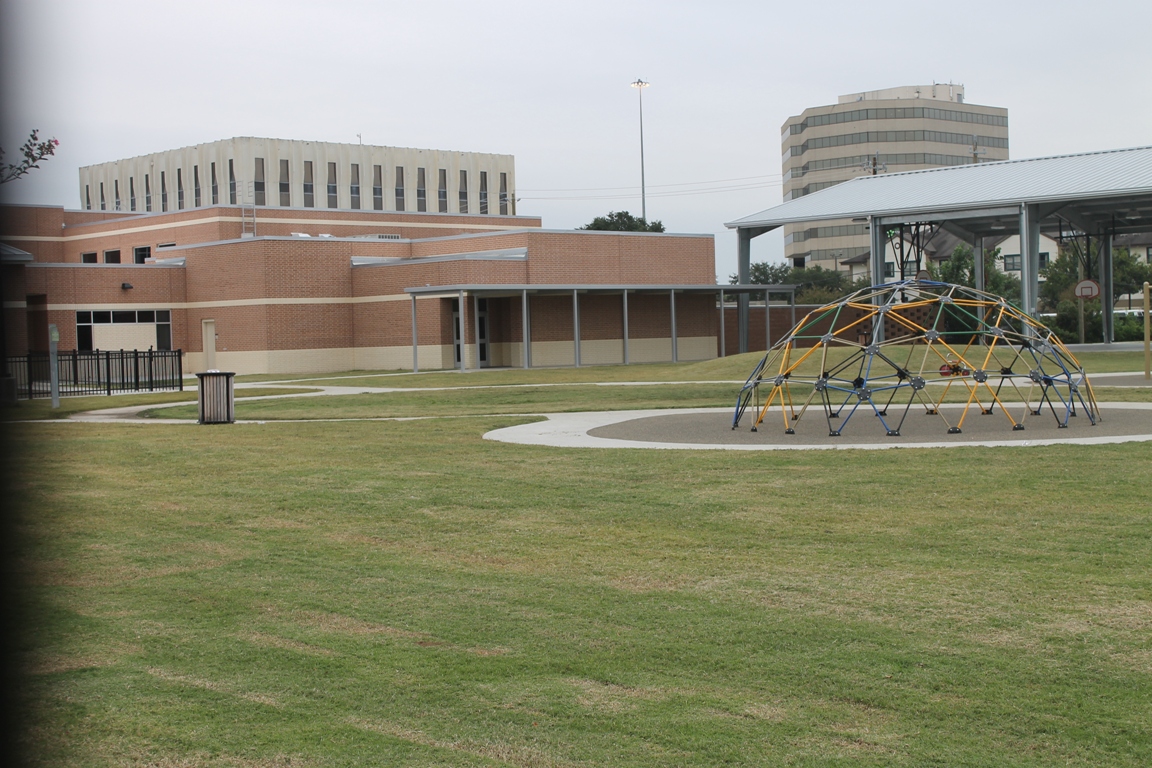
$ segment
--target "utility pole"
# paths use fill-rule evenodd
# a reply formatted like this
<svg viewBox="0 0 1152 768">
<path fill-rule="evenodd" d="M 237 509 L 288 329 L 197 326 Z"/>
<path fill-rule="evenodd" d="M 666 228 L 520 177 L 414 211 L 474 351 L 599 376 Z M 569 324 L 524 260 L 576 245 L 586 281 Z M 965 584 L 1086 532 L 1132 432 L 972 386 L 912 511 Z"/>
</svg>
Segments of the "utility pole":
<svg viewBox="0 0 1152 768">
<path fill-rule="evenodd" d="M 877 175 L 882 172 L 886 172 L 887 168 L 885 164 L 880 163 L 879 158 L 879 153 L 877 150 L 872 158 L 867 158 L 861 166 L 870 175 Z"/>
<path fill-rule="evenodd" d="M 980 162 L 980 157 L 986 154 L 986 150 L 978 147 L 978 137 L 974 134 L 972 138 L 971 152 L 972 156 L 972 163 L 976 164 Z"/>
</svg>

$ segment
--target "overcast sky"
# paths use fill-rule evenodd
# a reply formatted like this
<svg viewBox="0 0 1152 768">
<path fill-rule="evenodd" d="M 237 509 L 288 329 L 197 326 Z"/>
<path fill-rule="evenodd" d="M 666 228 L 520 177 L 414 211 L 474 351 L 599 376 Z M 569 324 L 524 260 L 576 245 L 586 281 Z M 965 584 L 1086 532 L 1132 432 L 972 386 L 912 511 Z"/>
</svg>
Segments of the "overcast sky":
<svg viewBox="0 0 1152 768">
<path fill-rule="evenodd" d="M 387 145 L 514 154 L 520 213 L 542 216 L 545 228 L 574 228 L 612 209 L 640 213 L 640 176 L 637 77 L 652 83 L 643 93 L 649 218 L 662 220 L 671 232 L 715 233 L 719 278 L 735 270 L 735 239 L 722 224 L 781 202 L 779 129 L 786 117 L 852 92 L 936 81 L 964 83 L 968 102 L 1009 108 L 1011 157 L 1019 158 L 1152 144 L 1152 4 L 1146 0 L 1081 2 L 830 2 L 816 3 L 643 1 L 521 2 L 314 0 L 164 2 L 160 0 L 5 0 L 2 143 L 11 155 L 32 127 L 61 140 L 58 153 L 26 180 L 5 186 L 6 199 L 79 207 L 78 167 L 237 135 L 345 142 Z M 755 240 L 754 259 L 780 260 L 783 240 L 775 233 Z"/>
</svg>

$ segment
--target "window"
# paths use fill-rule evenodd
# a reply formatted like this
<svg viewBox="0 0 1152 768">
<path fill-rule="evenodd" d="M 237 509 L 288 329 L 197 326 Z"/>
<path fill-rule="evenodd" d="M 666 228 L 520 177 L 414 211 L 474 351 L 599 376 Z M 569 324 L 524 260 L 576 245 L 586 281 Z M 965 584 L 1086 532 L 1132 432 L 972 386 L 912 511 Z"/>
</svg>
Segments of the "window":
<svg viewBox="0 0 1152 768">
<path fill-rule="evenodd" d="M 116 249 L 117 250 L 108 250 L 104 251 L 104 263 L 109 264 L 117 264 L 121 263 L 121 257 L 120 250 Z"/>
<path fill-rule="evenodd" d="M 194 207 L 200 207 L 202 202 L 201 192 L 201 188 L 198 170 L 198 166 L 194 165 L 193 169 L 194 177 Z"/>
<path fill-rule="evenodd" d="M 499 215 L 508 215 L 508 199 L 507 178 L 507 174 L 501 171 L 499 179 Z"/>
<path fill-rule="evenodd" d="M 98 263 L 98 254 L 95 252 L 91 252 L 87 253 L 81 253 L 81 262 L 93 264 Z"/>
<path fill-rule="evenodd" d="M 448 213 L 447 169 L 438 169 L 438 211 L 442 213 Z"/>
<path fill-rule="evenodd" d="M 355 210 L 360 209 L 360 187 L 359 164 L 351 164 L 350 177 L 350 188 L 351 208 Z"/>
<path fill-rule="evenodd" d="M 459 173 L 459 190 L 458 194 L 459 202 L 459 212 L 465 214 L 469 212 L 468 207 L 467 171 L 461 170 Z"/>
<path fill-rule="evenodd" d="M 489 213 L 488 200 L 487 172 L 481 170 L 479 184 L 479 213 L 485 215 Z"/>
<path fill-rule="evenodd" d="M 136 211 L 136 198 L 134 186 L 134 178 L 130 176 L 129 181 L 129 195 L 130 211 Z"/>
<path fill-rule="evenodd" d="M 133 249 L 134 263 L 137 264 L 144 264 L 147 259 L 151 257 L 151 246 L 138 246 Z"/>
<path fill-rule="evenodd" d="M 328 162 L 327 191 L 328 208 L 338 208 L 338 196 L 336 166 L 335 162 Z"/>
<path fill-rule="evenodd" d="M 404 167 L 397 167 L 395 177 L 395 195 L 396 211 L 402 212 L 405 211 L 405 192 Z"/>
<path fill-rule="evenodd" d="M 1039 269 L 1044 269 L 1048 267 L 1050 263 L 1050 256 L 1049 252 L 1040 252 L 1038 261 L 1039 265 Z"/>
<path fill-rule="evenodd" d="M 1149 246 L 1146 250 L 1146 260 L 1148 264 L 1152 264 L 1152 246 Z"/>
<path fill-rule="evenodd" d="M 213 206 L 219 204 L 218 184 L 216 170 L 216 162 L 211 162 L 210 167 L 211 201 Z"/>
<path fill-rule="evenodd" d="M 184 188 L 182 181 L 182 169 L 177 169 L 177 196 L 178 210 L 183 210 L 185 206 Z"/>
<path fill-rule="evenodd" d="M 884 264 L 884 278 L 894 278 L 895 274 L 895 263 L 887 261 Z"/>
<path fill-rule="evenodd" d="M 149 175 L 145 174 L 144 178 L 145 184 L 145 206 L 146 212 L 152 212 L 152 199 Z"/>
<path fill-rule="evenodd" d="M 374 164 L 373 169 L 372 189 L 373 193 L 373 209 L 378 211 L 383 210 L 382 166 Z"/>
<path fill-rule="evenodd" d="M 91 198 L 89 185 L 85 185 L 85 210 L 91 210 L 92 206 L 91 202 Z"/>
<path fill-rule="evenodd" d="M 1004 269 L 1006 271 L 1021 271 L 1021 256 L 1018 254 L 1014 254 L 1010 255 L 1004 255 L 1003 259 Z"/>
<path fill-rule="evenodd" d="M 104 189 L 104 184 L 102 181 L 99 186 L 100 198 L 100 210 L 106 210 L 105 198 Z"/>
<path fill-rule="evenodd" d="M 142 311 L 126 310 L 116 311 L 80 311 L 76 312 L 77 344 L 78 351 L 92 351 L 94 347 L 93 340 L 93 326 L 112 324 L 153 324 L 156 329 L 156 350 L 171 350 L 171 310 Z"/>
<path fill-rule="evenodd" d="M 166 176 L 164 170 L 161 173 L 161 211 L 165 213 L 168 209 L 168 200 L 166 186 Z"/>
<path fill-rule="evenodd" d="M 804 269 L 805 261 L 804 257 L 798 257 L 792 259 L 793 263 L 793 267 L 799 269 Z"/>
<path fill-rule="evenodd" d="M 304 201 L 304 206 L 309 208 L 314 207 L 314 188 L 313 165 L 313 161 L 304 161 L 303 193 Z"/>
<path fill-rule="evenodd" d="M 114 180 L 114 210 L 121 211 L 121 202 L 119 190 L 119 185 L 118 180 Z"/>
<path fill-rule="evenodd" d="M 279 205 L 283 207 L 291 207 L 289 168 L 289 162 L 286 158 L 279 161 Z"/>
<path fill-rule="evenodd" d="M 254 204 L 258 206 L 266 206 L 265 185 L 264 158 L 255 158 L 254 161 L 255 166 L 254 171 Z"/>
<path fill-rule="evenodd" d="M 231 205 L 235 205 L 237 201 L 236 186 L 236 180 L 234 170 L 234 161 L 231 159 L 228 160 L 229 190 L 229 202 Z"/>
<path fill-rule="evenodd" d="M 425 212 L 427 209 L 425 168 L 417 168 L 417 188 L 416 192 L 417 200 L 417 212 Z"/>
</svg>

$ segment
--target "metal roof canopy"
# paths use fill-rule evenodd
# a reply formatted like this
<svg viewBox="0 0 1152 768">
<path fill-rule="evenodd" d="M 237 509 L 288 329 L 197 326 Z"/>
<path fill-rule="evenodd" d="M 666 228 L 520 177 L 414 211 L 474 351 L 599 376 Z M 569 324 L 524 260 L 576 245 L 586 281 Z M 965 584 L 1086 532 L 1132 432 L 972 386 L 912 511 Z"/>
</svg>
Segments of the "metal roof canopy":
<svg viewBox="0 0 1152 768">
<path fill-rule="evenodd" d="M 1113 235 L 1152 232 L 1152 147 L 1141 147 L 1021 160 L 1014 160 L 860 177 L 725 224 L 738 232 L 738 261 L 741 283 L 749 279 L 751 239 L 787 224 L 846 219 L 870 224 L 873 283 L 884 283 L 885 227 L 902 224 L 937 223 L 982 251 L 984 237 L 1021 233 L 1023 310 L 1035 316 L 1038 286 L 1040 232 L 1052 235 L 1084 234 L 1101 239 L 1103 289 L 1110 294 L 1112 278 L 1111 247 Z M 1104 312 L 1106 342 L 1112 339 L 1111 313 Z M 978 289 L 983 287 L 982 260 L 976 260 Z M 747 321 L 741 319 L 742 342 Z"/>
<path fill-rule="evenodd" d="M 747 312 L 748 294 L 787 294 L 792 312 L 792 324 L 795 325 L 795 296 L 797 284 L 774 284 L 768 285 L 743 283 L 726 285 L 715 284 L 467 284 L 414 286 L 403 289 L 411 297 L 411 315 L 413 370 L 419 372 L 419 352 L 416 298 L 454 298 L 459 302 L 458 309 L 461 321 L 457 326 L 458 339 L 457 366 L 462 373 L 467 369 L 467 340 L 464 326 L 468 323 L 465 296 L 473 298 L 472 319 L 478 361 L 482 344 L 479 300 L 483 298 L 520 297 L 524 340 L 521 344 L 522 368 L 531 368 L 531 327 L 528 300 L 530 296 L 563 295 L 572 297 L 573 358 L 576 368 L 581 366 L 579 294 L 622 294 L 623 364 L 629 364 L 628 293 L 665 293 L 669 295 L 672 362 L 678 362 L 676 323 L 676 293 L 723 294 L 738 294 L 742 311 Z M 726 352 L 724 309 L 722 302 L 719 341 L 721 356 Z M 771 347 L 771 313 L 765 300 L 765 334 L 767 347 Z"/>
</svg>

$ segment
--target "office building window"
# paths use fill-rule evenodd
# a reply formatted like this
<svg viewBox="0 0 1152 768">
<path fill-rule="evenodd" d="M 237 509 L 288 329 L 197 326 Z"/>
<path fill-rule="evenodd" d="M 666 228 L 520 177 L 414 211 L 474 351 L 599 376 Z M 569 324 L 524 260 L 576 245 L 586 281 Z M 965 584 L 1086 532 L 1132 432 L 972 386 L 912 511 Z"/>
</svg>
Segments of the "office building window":
<svg viewBox="0 0 1152 768">
<path fill-rule="evenodd" d="M 136 211 L 136 199 L 134 187 L 134 178 L 130 176 L 129 181 L 129 195 L 130 211 Z"/>
<path fill-rule="evenodd" d="M 264 158 L 255 158 L 254 179 L 254 204 L 260 206 L 266 205 L 265 188 Z"/>
<path fill-rule="evenodd" d="M 279 205 L 283 207 L 291 207 L 291 202 L 289 168 L 289 162 L 286 158 L 279 160 Z"/>
<path fill-rule="evenodd" d="M 304 206 L 310 208 L 314 207 L 314 186 L 313 165 L 313 161 L 304 161 L 304 171 L 303 188 Z"/>
<path fill-rule="evenodd" d="M 395 197 L 396 211 L 402 212 L 405 211 L 405 188 L 404 171 L 403 167 L 397 167 L 395 177 Z"/>
<path fill-rule="evenodd" d="M 152 196 L 150 186 L 150 179 L 148 174 L 145 174 L 144 178 L 145 184 L 145 208 L 146 212 L 152 212 Z"/>
<path fill-rule="evenodd" d="M 1021 256 L 1018 254 L 1011 254 L 1003 256 L 1004 271 L 1021 271 Z"/>
<path fill-rule="evenodd" d="M 378 211 L 383 210 L 382 165 L 373 165 L 373 172 L 372 186 L 373 196 L 373 209 Z"/>
<path fill-rule="evenodd" d="M 351 208 L 355 210 L 360 209 L 360 187 L 359 164 L 352 163 L 350 170 L 350 188 Z"/>
<path fill-rule="evenodd" d="M 85 185 L 85 210 L 91 210 L 92 206 L 91 202 L 90 189 L 89 185 Z"/>
<path fill-rule="evenodd" d="M 116 249 L 117 250 L 108 250 L 104 251 L 104 263 L 109 264 L 117 264 L 121 263 L 121 257 L 120 250 Z"/>
<path fill-rule="evenodd" d="M 426 189 L 426 173 L 424 168 L 417 168 L 417 187 L 416 191 L 417 201 L 417 212 L 426 212 L 427 208 Z"/>
<path fill-rule="evenodd" d="M 448 208 L 447 169 L 438 169 L 438 211 L 442 213 L 448 213 Z"/>
<path fill-rule="evenodd" d="M 177 194 L 178 210 L 183 210 L 185 206 L 184 190 L 182 180 L 182 169 L 177 169 Z"/>
<path fill-rule="evenodd" d="M 202 203 L 201 188 L 198 170 L 198 166 L 194 165 L 193 169 L 194 177 L 194 207 L 200 207 Z"/>
<path fill-rule="evenodd" d="M 94 252 L 90 252 L 86 253 L 81 253 L 81 263 L 92 264 L 98 263 L 98 253 Z"/>
<path fill-rule="evenodd" d="M 133 249 L 133 262 L 136 264 L 142 264 L 146 263 L 146 260 L 151 257 L 151 246 L 138 246 Z"/>
<path fill-rule="evenodd" d="M 229 203 L 234 206 L 237 202 L 236 178 L 234 171 L 234 161 L 230 158 L 228 162 L 229 188 Z"/>
<path fill-rule="evenodd" d="M 459 207 L 459 212 L 465 214 L 469 212 L 467 178 L 467 171 L 461 170 L 459 173 L 459 191 L 458 195 Z"/>
<path fill-rule="evenodd" d="M 508 215 L 508 199 L 507 174 L 501 171 L 499 179 L 499 215 Z"/>
<path fill-rule="evenodd" d="M 117 178 L 114 182 L 114 210 L 118 211 L 121 210 L 121 202 L 119 190 L 119 184 Z"/>
<path fill-rule="evenodd" d="M 488 198 L 488 194 L 487 171 L 480 171 L 479 178 L 479 213 L 485 215 L 489 213 Z"/>
<path fill-rule="evenodd" d="M 161 211 L 165 213 L 168 209 L 168 199 L 166 187 L 166 174 L 163 170 L 161 173 Z"/>
<path fill-rule="evenodd" d="M 329 208 L 338 208 L 337 170 L 335 161 L 327 164 L 328 169 L 327 180 L 327 199 Z"/>
<path fill-rule="evenodd" d="M 218 205 L 219 201 L 217 176 L 216 169 L 216 163 L 212 162 L 210 165 L 210 169 L 211 199 L 212 205 Z"/>
<path fill-rule="evenodd" d="M 104 188 L 104 184 L 102 181 L 99 186 L 100 204 L 100 210 L 106 210 L 106 206 Z"/>
</svg>

